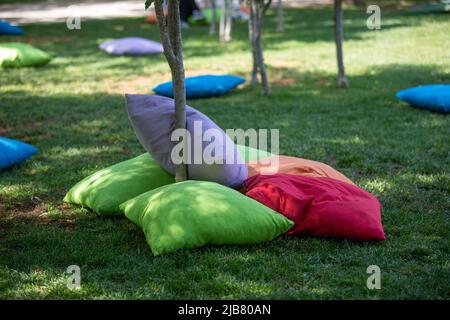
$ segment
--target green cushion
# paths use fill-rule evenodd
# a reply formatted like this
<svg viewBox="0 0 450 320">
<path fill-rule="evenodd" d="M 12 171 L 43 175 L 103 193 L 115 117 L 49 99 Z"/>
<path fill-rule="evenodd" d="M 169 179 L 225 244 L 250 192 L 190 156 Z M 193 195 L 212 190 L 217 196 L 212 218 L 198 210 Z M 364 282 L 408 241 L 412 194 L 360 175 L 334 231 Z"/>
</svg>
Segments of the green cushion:
<svg viewBox="0 0 450 320">
<path fill-rule="evenodd" d="M 263 159 L 264 158 L 273 156 L 275 154 L 273 154 L 269 152 L 249 147 L 241 145 L 237 145 L 237 148 L 246 162 Z"/>
<path fill-rule="evenodd" d="M 152 159 L 147 152 L 135 158 L 122 162 L 101 170 L 87 177 L 71 188 L 63 200 L 69 203 L 77 204 L 90 209 L 98 214 L 106 216 L 121 216 L 123 214 L 119 207 L 120 204 L 143 193 L 168 184 L 174 183 L 174 177 L 169 174 Z M 239 145 L 237 147 L 246 161 L 253 160 L 271 155 L 270 153 Z"/>
<path fill-rule="evenodd" d="M 22 43 L 4 43 L 0 45 L 0 67 L 25 67 L 42 65 L 48 63 L 51 59 L 50 55 L 30 45 Z"/>
<path fill-rule="evenodd" d="M 190 180 L 161 187 L 143 194 L 122 204 L 121 207 L 124 211 L 127 218 L 142 228 L 148 243 L 154 255 L 173 252 L 183 248 L 194 248 L 203 246 L 207 244 L 222 245 L 227 244 L 231 245 L 255 243 L 270 240 L 285 232 L 292 227 L 293 222 L 267 207 L 235 190 L 213 182 L 197 181 Z"/>
<path fill-rule="evenodd" d="M 167 184 L 174 183 L 174 178 L 157 164 L 147 153 L 135 158 L 122 162 L 101 170 L 87 177 L 72 187 L 65 197 L 63 201 L 70 203 L 81 205 L 88 208 L 101 215 L 111 216 L 123 214 L 119 208 L 120 204 L 141 194 L 148 191 Z"/>
<path fill-rule="evenodd" d="M 204 8 L 206 9 L 202 9 L 202 13 L 203 13 L 208 23 L 212 23 L 212 18 L 213 12 L 211 8 Z M 220 20 L 220 19 L 222 12 L 222 8 L 218 7 L 216 9 L 216 22 L 217 24 Z"/>
</svg>

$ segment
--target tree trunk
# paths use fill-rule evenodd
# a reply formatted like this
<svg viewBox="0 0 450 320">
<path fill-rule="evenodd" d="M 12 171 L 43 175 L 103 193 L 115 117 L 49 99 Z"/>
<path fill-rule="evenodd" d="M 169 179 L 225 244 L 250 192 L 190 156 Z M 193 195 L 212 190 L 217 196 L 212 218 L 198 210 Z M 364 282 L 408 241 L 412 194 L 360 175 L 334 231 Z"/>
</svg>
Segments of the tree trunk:
<svg viewBox="0 0 450 320">
<path fill-rule="evenodd" d="M 215 35 L 217 31 L 216 32 L 217 25 L 216 27 L 217 21 L 217 15 L 216 4 L 216 0 L 211 0 L 211 21 L 209 33 L 211 35 Z"/>
<path fill-rule="evenodd" d="M 338 73 L 338 87 L 348 87 L 348 81 L 345 74 L 345 69 L 343 59 L 343 51 L 342 47 L 343 39 L 343 19 L 342 4 L 342 0 L 335 0 L 335 33 L 336 51 L 337 55 Z"/>
<path fill-rule="evenodd" d="M 277 31 L 280 32 L 284 32 L 284 18 L 283 5 L 282 0 L 278 0 L 277 5 L 277 10 L 278 20 Z"/>
<path fill-rule="evenodd" d="M 261 35 L 262 33 L 262 25 L 265 8 L 264 0 L 252 0 L 250 6 L 250 17 L 253 21 L 251 23 L 251 41 L 253 52 L 253 60 L 252 83 L 255 72 L 256 73 L 259 71 L 264 94 L 270 94 L 271 89 L 267 78 L 266 67 L 264 61 L 262 43 Z"/>
<path fill-rule="evenodd" d="M 175 129 L 186 129 L 186 114 L 185 109 L 186 103 L 185 72 L 183 62 L 181 29 L 179 7 L 179 0 L 172 0 L 168 1 L 168 9 L 167 22 L 164 17 L 163 8 L 163 0 L 155 0 L 155 7 L 160 35 L 164 49 L 164 53 L 170 67 L 172 76 L 175 107 Z M 175 180 L 179 182 L 187 179 L 187 168 L 186 163 L 175 165 Z M 183 135 L 184 152 L 187 152 L 187 137 Z"/>
<path fill-rule="evenodd" d="M 222 43 L 231 41 L 231 25 L 232 21 L 231 17 L 232 13 L 232 5 L 231 0 L 225 0 L 223 1 L 224 7 L 223 5 L 220 24 L 220 40 Z"/>
<path fill-rule="evenodd" d="M 254 39 L 255 31 L 255 18 L 254 16 L 255 14 L 253 10 L 252 4 L 250 4 L 250 9 L 249 26 L 248 24 L 249 32 L 249 38 L 251 46 L 252 54 L 252 69 L 251 80 L 251 84 L 254 85 L 258 84 L 258 67 L 256 54 L 255 37 Z"/>
</svg>

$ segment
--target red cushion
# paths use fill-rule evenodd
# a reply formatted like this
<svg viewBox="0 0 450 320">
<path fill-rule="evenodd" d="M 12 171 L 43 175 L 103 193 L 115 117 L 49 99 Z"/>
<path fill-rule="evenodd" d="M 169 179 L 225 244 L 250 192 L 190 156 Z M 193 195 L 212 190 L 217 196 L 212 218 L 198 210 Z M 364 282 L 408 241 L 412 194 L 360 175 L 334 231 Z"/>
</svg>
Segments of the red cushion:
<svg viewBox="0 0 450 320">
<path fill-rule="evenodd" d="M 244 182 L 246 195 L 262 203 L 292 220 L 295 224 L 288 232 L 288 234 L 298 234 L 324 237 L 343 238 L 355 240 L 384 240 L 385 237 L 381 220 L 381 205 L 373 195 L 353 185 L 331 178 L 302 176 L 286 174 L 274 174 L 272 175 L 257 175 L 249 178 Z"/>
</svg>

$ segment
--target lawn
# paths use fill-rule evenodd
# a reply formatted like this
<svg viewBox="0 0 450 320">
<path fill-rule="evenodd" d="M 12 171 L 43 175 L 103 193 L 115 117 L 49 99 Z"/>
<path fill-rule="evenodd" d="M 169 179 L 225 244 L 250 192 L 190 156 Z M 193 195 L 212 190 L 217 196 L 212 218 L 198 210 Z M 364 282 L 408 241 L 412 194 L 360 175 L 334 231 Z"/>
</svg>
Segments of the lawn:
<svg viewBox="0 0 450 320">
<path fill-rule="evenodd" d="M 450 83 L 450 20 L 448 15 L 413 16 L 397 11 L 382 12 L 382 31 L 368 31 L 365 25 L 365 9 L 348 9 L 345 14 L 345 56 L 350 85 L 346 91 L 335 87 L 336 66 L 333 34 L 332 8 L 311 9 L 291 9 L 287 12 L 285 33 L 275 33 L 275 14 L 271 12 L 264 31 L 265 51 L 273 93 L 268 97 L 261 96 L 260 89 L 247 86 L 223 97 L 189 101 L 190 105 L 207 114 L 223 128 L 280 128 L 280 153 L 325 162 L 340 170 L 363 188 L 375 194 L 383 205 L 383 222 L 388 239 L 381 243 L 362 243 L 311 238 L 282 237 L 268 243 L 244 246 L 209 247 L 153 257 L 141 230 L 126 219 L 104 219 L 87 210 L 64 204 L 61 199 L 74 183 L 99 169 L 143 153 L 127 117 L 123 97 L 124 92 L 150 93 L 153 85 L 171 78 L 164 56 L 137 58 L 108 56 L 96 48 L 101 40 L 123 36 L 141 36 L 158 39 L 157 28 L 137 18 L 83 22 L 81 30 L 67 30 L 64 23 L 29 25 L 23 38 L 1 37 L 0 41 L 26 41 L 51 53 L 56 58 L 46 67 L 0 71 L 0 135 L 27 141 L 40 148 L 40 153 L 18 167 L 0 174 L 0 298 L 28 298 L 39 299 L 62 298 L 114 298 L 186 299 L 251 298 L 313 299 L 319 298 L 388 299 L 449 298 L 450 200 L 450 116 L 411 108 L 395 99 L 396 90 L 427 83 Z M 201 27 L 184 30 L 184 57 L 188 75 L 206 73 L 232 73 L 249 78 L 251 62 L 246 25 L 235 25 L 232 43 L 222 46 Z M 66 289 L 66 267 L 74 264 L 81 266 L 81 290 Z M 382 290 L 367 290 L 368 265 L 378 265 L 381 269 Z"/>
</svg>

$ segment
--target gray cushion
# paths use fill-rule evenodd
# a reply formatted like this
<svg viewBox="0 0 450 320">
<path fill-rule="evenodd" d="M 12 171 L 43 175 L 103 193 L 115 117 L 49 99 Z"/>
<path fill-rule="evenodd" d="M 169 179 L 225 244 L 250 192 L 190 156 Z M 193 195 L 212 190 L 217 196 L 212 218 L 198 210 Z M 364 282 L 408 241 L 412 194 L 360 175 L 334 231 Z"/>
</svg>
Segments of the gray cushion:
<svg viewBox="0 0 450 320">
<path fill-rule="evenodd" d="M 140 142 L 155 160 L 166 170 L 172 174 L 175 174 L 175 168 L 171 158 L 172 147 L 179 142 L 171 142 L 171 135 L 174 128 L 174 100 L 169 98 L 156 95 L 126 94 L 126 104 L 129 117 Z M 206 164 L 203 160 L 201 164 L 188 164 L 187 168 L 189 179 L 197 180 L 212 181 L 231 187 L 239 187 L 248 176 L 247 168 L 242 158 L 235 145 L 222 129 L 205 115 L 191 107 L 186 106 L 187 129 L 191 135 L 191 154 L 194 155 L 194 121 L 201 121 L 201 130 L 199 131 L 202 135 L 207 129 L 216 129 L 220 134 L 222 143 L 218 149 L 217 156 L 223 159 L 223 164 Z M 202 152 L 211 143 L 209 142 L 201 142 Z M 232 163 L 226 163 L 226 159 L 227 155 L 233 159 Z"/>
</svg>

